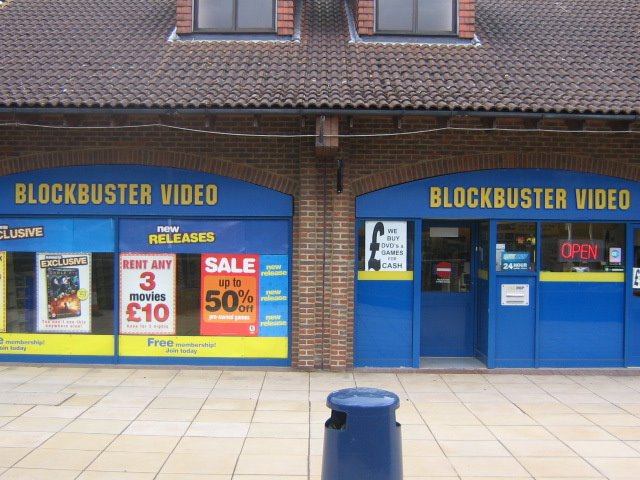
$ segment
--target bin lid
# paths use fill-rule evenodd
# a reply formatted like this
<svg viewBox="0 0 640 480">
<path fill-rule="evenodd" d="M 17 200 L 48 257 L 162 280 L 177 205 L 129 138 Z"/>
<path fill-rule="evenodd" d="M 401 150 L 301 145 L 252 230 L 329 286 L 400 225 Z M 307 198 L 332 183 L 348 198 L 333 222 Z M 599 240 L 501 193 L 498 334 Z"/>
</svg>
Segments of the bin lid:
<svg viewBox="0 0 640 480">
<path fill-rule="evenodd" d="M 333 410 L 360 415 L 380 415 L 386 413 L 391 412 L 399 407 L 399 398 L 395 393 L 384 390 L 373 388 L 361 388 L 351 388 L 335 391 L 329 394 L 327 398 L 327 406 Z"/>
</svg>

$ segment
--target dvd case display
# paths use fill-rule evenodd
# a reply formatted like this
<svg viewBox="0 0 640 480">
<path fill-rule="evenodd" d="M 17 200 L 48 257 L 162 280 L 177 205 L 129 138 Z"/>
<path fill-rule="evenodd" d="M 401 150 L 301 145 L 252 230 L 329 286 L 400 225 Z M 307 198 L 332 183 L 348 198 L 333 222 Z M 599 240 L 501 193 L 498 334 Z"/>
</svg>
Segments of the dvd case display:
<svg viewBox="0 0 640 480">
<path fill-rule="evenodd" d="M 80 278 L 78 268 L 47 268 L 46 271 L 48 314 L 48 318 L 52 319 L 79 316 L 81 315 L 81 302 L 78 296 L 78 292 L 80 289 Z"/>
</svg>

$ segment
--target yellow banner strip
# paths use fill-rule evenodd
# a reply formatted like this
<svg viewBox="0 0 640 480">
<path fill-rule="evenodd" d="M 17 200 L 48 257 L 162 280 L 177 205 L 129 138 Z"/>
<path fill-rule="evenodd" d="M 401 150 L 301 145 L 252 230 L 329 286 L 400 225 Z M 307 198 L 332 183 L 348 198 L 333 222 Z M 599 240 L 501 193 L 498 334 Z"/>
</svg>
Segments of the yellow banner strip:
<svg viewBox="0 0 640 480">
<path fill-rule="evenodd" d="M 120 356 L 145 357 L 221 358 L 288 358 L 288 337 L 232 337 L 210 336 L 169 336 L 125 335 L 119 337 L 119 352 Z"/>
<path fill-rule="evenodd" d="M 412 271 L 358 271 L 358 280 L 399 280 L 404 281 L 409 280 L 413 280 L 414 276 Z"/>
<path fill-rule="evenodd" d="M 540 282 L 591 282 L 614 283 L 624 283 L 625 279 L 625 275 L 624 272 L 540 272 Z"/>
<path fill-rule="evenodd" d="M 0 354 L 50 355 L 67 355 L 114 356 L 114 335 L 55 334 L 26 334 L 4 333 L 0 335 Z"/>
</svg>

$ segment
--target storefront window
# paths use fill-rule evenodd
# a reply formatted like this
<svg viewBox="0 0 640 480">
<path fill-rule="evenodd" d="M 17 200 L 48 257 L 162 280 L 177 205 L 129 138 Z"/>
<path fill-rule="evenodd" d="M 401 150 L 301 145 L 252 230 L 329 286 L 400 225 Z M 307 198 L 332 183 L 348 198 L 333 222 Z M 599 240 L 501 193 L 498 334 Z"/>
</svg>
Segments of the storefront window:
<svg viewBox="0 0 640 480">
<path fill-rule="evenodd" d="M 199 335 L 200 329 L 200 317 L 201 275 L 200 270 L 201 260 L 200 255 L 194 254 L 177 254 L 177 277 L 176 281 L 177 287 L 176 309 L 179 315 L 179 320 L 176 326 L 176 335 Z"/>
<path fill-rule="evenodd" d="M 6 333 L 66 333 L 113 334 L 114 279 L 113 264 L 113 253 L 66 253 L 4 252 L 6 265 Z"/>
<path fill-rule="evenodd" d="M 471 280 L 470 276 L 471 270 L 471 227 L 448 227 L 424 226 L 422 234 L 423 261 L 422 266 L 422 290 L 429 292 L 449 292 L 456 293 L 469 291 Z"/>
<path fill-rule="evenodd" d="M 624 224 L 592 223 L 542 223 L 542 270 L 554 272 L 624 272 L 624 260 L 625 228 Z"/>
<path fill-rule="evenodd" d="M 269 328 L 274 322 L 264 322 L 260 329 L 258 311 L 272 309 L 274 314 L 269 318 L 282 326 L 286 325 L 287 275 L 280 275 L 268 283 L 266 279 L 268 268 L 276 266 L 279 273 L 285 273 L 287 256 L 279 255 L 218 254 L 178 254 L 134 253 L 122 252 L 120 256 L 122 298 L 120 333 L 124 335 L 166 335 L 189 336 L 223 335 L 236 336 L 255 336 L 261 333 L 273 332 L 274 328 Z"/>
<path fill-rule="evenodd" d="M 497 226 L 496 261 L 496 271 L 502 271 L 506 272 L 517 271 L 536 271 L 536 224 L 531 222 L 527 223 L 519 222 L 499 222 Z"/>
<path fill-rule="evenodd" d="M 287 225 L 283 220 L 262 220 L 159 218 L 153 219 L 119 219 L 119 334 L 118 343 L 120 356 L 244 357 L 286 358 L 288 354 L 289 296 L 289 265 Z"/>
<path fill-rule="evenodd" d="M 63 356 L 74 361 L 111 361 L 114 357 L 187 358 L 204 363 L 210 358 L 268 359 L 269 364 L 285 365 L 289 363 L 290 285 L 290 250 L 292 203 L 290 195 L 239 180 L 184 170 L 128 165 L 124 178 L 121 169 L 106 165 L 56 168 L 1 177 L 5 218 L 0 218 L 0 355 L 22 355 Z"/>
</svg>

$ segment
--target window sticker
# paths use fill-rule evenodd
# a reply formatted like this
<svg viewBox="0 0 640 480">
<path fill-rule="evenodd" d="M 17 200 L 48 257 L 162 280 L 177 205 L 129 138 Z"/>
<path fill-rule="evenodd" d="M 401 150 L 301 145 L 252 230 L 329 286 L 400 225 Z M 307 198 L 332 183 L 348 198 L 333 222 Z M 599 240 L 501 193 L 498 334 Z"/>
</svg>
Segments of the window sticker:
<svg viewBox="0 0 640 480">
<path fill-rule="evenodd" d="M 176 331 L 175 293 L 176 287 L 176 254 L 120 253 L 120 334 L 159 335 L 174 335 Z"/>
</svg>

